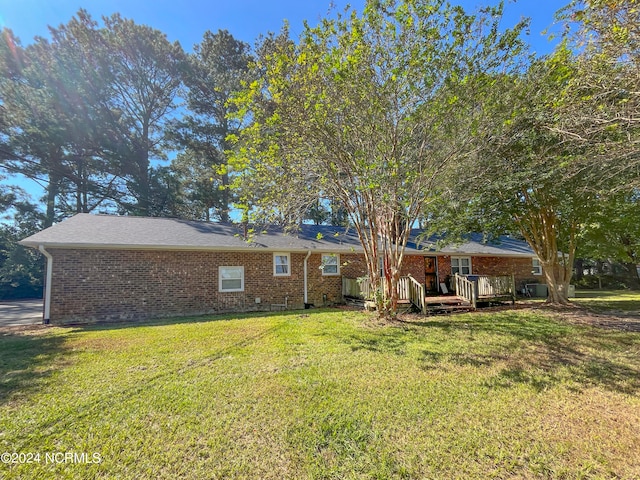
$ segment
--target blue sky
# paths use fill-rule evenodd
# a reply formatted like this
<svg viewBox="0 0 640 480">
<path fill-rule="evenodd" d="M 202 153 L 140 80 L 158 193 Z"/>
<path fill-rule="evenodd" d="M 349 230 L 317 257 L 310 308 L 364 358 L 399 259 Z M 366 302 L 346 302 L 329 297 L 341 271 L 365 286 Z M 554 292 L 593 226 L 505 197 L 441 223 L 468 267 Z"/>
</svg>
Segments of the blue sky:
<svg viewBox="0 0 640 480">
<path fill-rule="evenodd" d="M 184 0 L 0 0 L 0 27 L 10 27 L 21 39 L 24 44 L 28 43 L 37 35 L 47 36 L 47 25 L 56 26 L 66 22 L 81 8 L 88 10 L 94 18 L 117 12 L 142 24 L 146 24 L 165 32 L 172 41 L 177 40 L 188 50 L 199 41 L 206 30 L 227 29 L 236 37 L 252 44 L 259 34 L 279 30 L 286 18 L 289 22 L 294 36 L 301 32 L 304 18 L 314 24 L 329 11 L 332 5 L 341 11 L 348 3 L 360 11 L 365 0 Z M 539 32 L 552 25 L 554 12 L 569 1 L 539 0 L 506 0 L 505 25 L 512 25 L 522 16 L 530 17 L 532 21 L 530 40 L 536 51 L 544 53 L 550 50 L 549 43 Z M 495 4 L 497 0 L 451 0 L 469 9 L 486 4 Z"/>
<path fill-rule="evenodd" d="M 10 28 L 21 40 L 24 45 L 31 43 L 35 36 L 48 36 L 48 25 L 55 26 L 66 23 L 81 8 L 87 9 L 94 19 L 118 12 L 124 17 L 132 19 L 137 23 L 148 25 L 164 32 L 171 41 L 179 41 L 186 50 L 191 50 L 193 45 L 200 41 L 204 32 L 225 29 L 238 38 L 253 45 L 256 38 L 261 34 L 279 31 L 286 19 L 289 23 L 294 39 L 303 29 L 303 19 L 314 25 L 332 9 L 343 10 L 348 3 L 360 11 L 366 0 L 153 0 L 0 0 L 0 27 Z M 522 16 L 531 18 L 530 34 L 527 39 L 533 50 L 540 54 L 548 53 L 553 45 L 541 32 L 553 26 L 555 11 L 570 1 L 538 0 L 505 0 L 504 28 L 514 25 Z M 450 0 L 470 10 L 482 5 L 495 4 L 498 0 Z M 41 195 L 41 188 L 30 180 L 17 182 L 36 198 Z"/>
</svg>

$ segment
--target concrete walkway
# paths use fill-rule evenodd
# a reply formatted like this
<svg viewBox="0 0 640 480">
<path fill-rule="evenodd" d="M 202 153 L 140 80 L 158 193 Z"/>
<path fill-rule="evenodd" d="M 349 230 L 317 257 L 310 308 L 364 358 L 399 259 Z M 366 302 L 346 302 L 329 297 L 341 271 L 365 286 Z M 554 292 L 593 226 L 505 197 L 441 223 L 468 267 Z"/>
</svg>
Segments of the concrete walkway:
<svg viewBox="0 0 640 480">
<path fill-rule="evenodd" d="M 27 325 L 36 324 L 41 324 L 43 317 L 43 300 L 22 300 L 0 301 L 0 327 L 7 326 Z"/>
</svg>

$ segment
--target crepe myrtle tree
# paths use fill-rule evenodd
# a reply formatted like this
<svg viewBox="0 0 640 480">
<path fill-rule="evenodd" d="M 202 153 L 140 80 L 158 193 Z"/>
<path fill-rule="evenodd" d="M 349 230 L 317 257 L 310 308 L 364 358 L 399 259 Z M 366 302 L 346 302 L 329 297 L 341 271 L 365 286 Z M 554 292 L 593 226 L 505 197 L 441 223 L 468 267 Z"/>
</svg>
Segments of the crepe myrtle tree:
<svg viewBox="0 0 640 480">
<path fill-rule="evenodd" d="M 588 226 L 593 222 L 604 199 L 608 196 L 612 186 L 611 178 L 600 174 L 599 166 L 594 160 L 594 151 L 599 147 L 564 136 L 557 127 L 563 119 L 557 114 L 564 101 L 563 93 L 578 72 L 567 48 L 561 47 L 549 57 L 533 61 L 527 70 L 516 75 L 496 78 L 497 89 L 486 99 L 485 106 L 499 118 L 501 110 L 504 120 L 500 128 L 494 131 L 472 160 L 456 165 L 462 175 L 463 171 L 469 180 L 464 188 L 453 189 L 453 195 L 460 201 L 466 201 L 467 216 L 488 231 L 507 231 L 520 235 L 526 240 L 541 262 L 549 292 L 548 301 L 557 304 L 568 303 L 568 287 L 572 277 L 574 260 L 579 241 Z"/>
<path fill-rule="evenodd" d="M 469 155 L 492 123 L 480 105 L 493 80 L 480 72 L 508 72 L 521 46 L 517 38 L 522 24 L 511 30 L 499 31 L 502 6 L 483 8 L 472 15 L 441 0 L 368 1 L 361 15 L 350 8 L 330 19 L 324 19 L 314 29 L 307 24 L 298 42 L 292 42 L 285 27 L 280 35 L 267 37 L 257 50 L 255 67 L 258 77 L 237 96 L 238 115 L 251 121 L 233 140 L 236 148 L 228 167 L 234 171 L 235 188 L 245 206 L 250 206 L 254 214 L 275 215 L 287 222 L 297 222 L 319 197 L 341 205 L 359 236 L 374 289 L 383 293 L 377 299 L 379 313 L 395 315 L 397 308 L 397 287 L 405 250 L 412 226 L 434 199 L 449 165 Z"/>
<path fill-rule="evenodd" d="M 515 76 L 504 76 L 497 80 L 503 84 L 485 104 L 504 112 L 505 121 L 488 143 L 492 148 L 483 151 L 477 162 L 468 164 L 464 170 L 475 182 L 479 195 L 470 202 L 480 208 L 476 218 L 503 219 L 503 228 L 514 230 L 526 239 L 541 261 L 549 288 L 548 302 L 563 304 L 568 303 L 567 292 L 573 273 L 574 257 L 581 241 L 600 237 L 598 227 L 612 202 L 619 205 L 621 198 L 633 198 L 638 186 L 639 175 L 640 79 L 640 5 L 638 1 L 576 0 L 559 12 L 559 17 L 568 23 L 563 40 L 551 55 L 531 63 L 527 70 Z M 622 220 L 607 218 L 613 230 L 622 231 L 620 242 L 628 251 L 633 241 Z M 623 207 L 612 216 L 624 217 Z"/>
<path fill-rule="evenodd" d="M 616 190 L 629 192 L 640 185 L 640 0 L 613 1 L 609 0 L 574 0 L 556 15 L 566 25 L 564 41 L 572 53 L 572 60 L 577 71 L 563 92 L 563 102 L 558 107 L 558 117 L 562 120 L 554 127 L 564 138 L 590 146 L 594 162 L 599 167 L 600 175 L 615 179 L 617 184 Z"/>
</svg>

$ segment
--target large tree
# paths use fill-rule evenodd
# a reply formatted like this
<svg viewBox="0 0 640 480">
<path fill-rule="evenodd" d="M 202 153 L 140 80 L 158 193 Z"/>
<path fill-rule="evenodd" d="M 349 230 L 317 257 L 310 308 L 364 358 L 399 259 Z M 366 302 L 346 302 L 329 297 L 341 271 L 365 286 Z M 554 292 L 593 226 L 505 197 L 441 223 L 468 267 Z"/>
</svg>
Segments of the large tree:
<svg viewBox="0 0 640 480">
<path fill-rule="evenodd" d="M 563 100 L 558 106 L 558 116 L 561 120 L 555 129 L 567 139 L 589 146 L 594 163 L 598 165 L 602 176 L 615 178 L 621 190 L 629 187 L 635 189 L 640 181 L 640 0 L 615 1 L 607 0 L 575 0 L 559 12 L 559 18 L 565 21 L 567 25 L 565 40 L 573 52 L 572 60 L 577 71 L 563 92 Z"/>
<path fill-rule="evenodd" d="M 593 164 L 589 145 L 567 139 L 556 129 L 561 118 L 557 113 L 558 102 L 562 101 L 562 93 L 576 73 L 567 49 L 561 48 L 549 57 L 532 61 L 527 70 L 518 74 L 496 78 L 495 88 L 485 102 L 485 108 L 494 112 L 495 117 L 503 119 L 500 128 L 493 131 L 475 157 L 456 165 L 461 175 L 466 175 L 469 180 L 463 188 L 452 186 L 453 196 L 463 202 L 463 209 L 469 212 L 465 218 L 486 231 L 497 233 L 507 232 L 522 236 L 529 244 L 541 262 L 549 289 L 549 300 L 554 303 L 567 303 L 568 286 L 571 279 L 578 240 L 584 228 L 597 208 L 597 200 L 602 194 L 605 184 Z"/>
<path fill-rule="evenodd" d="M 462 166 L 474 180 L 479 195 L 468 197 L 472 219 L 494 231 L 509 230 L 524 237 L 541 260 L 549 287 L 549 302 L 567 303 L 568 285 L 573 275 L 573 261 L 580 241 L 586 241 L 582 249 L 598 256 L 606 255 L 633 263 L 635 241 L 628 215 L 638 185 L 640 161 L 640 11 L 638 1 L 576 0 L 560 12 L 559 17 L 567 21 L 566 37 L 551 56 L 533 62 L 526 71 L 512 77 L 501 78 L 502 85 L 486 104 L 504 114 L 503 126 L 490 139 L 491 148 L 482 150 L 477 161 Z"/>
<path fill-rule="evenodd" d="M 186 95 L 188 114 L 172 124 L 170 136 L 176 144 L 186 150 L 172 163 L 184 174 L 188 194 L 193 204 L 198 206 L 198 216 L 208 221 L 213 218 L 229 222 L 229 213 L 232 201 L 229 188 L 229 177 L 225 167 L 227 160 L 226 153 L 230 148 L 226 138 L 231 134 L 236 134 L 241 121 L 229 115 L 236 111 L 230 100 L 233 94 L 241 89 L 243 82 L 248 82 L 251 57 L 248 44 L 236 39 L 226 30 L 221 30 L 216 33 L 206 31 L 200 44 L 195 45 L 183 71 L 183 80 L 187 89 Z"/>
<path fill-rule="evenodd" d="M 0 151 L 4 168 L 42 182 L 46 192 L 46 226 L 51 225 L 56 217 L 74 212 L 85 212 L 104 207 L 112 209 L 117 203 L 124 211 L 142 214 L 152 214 L 153 160 L 165 158 L 162 146 L 164 124 L 176 108 L 183 54 L 179 44 L 171 44 L 161 32 L 126 20 L 117 15 L 105 19 L 102 28 L 85 11 L 81 10 L 67 24 L 50 29 L 51 39 L 38 38 L 24 49 L 10 31 L 4 31 L 0 41 L 0 95 L 2 114 L 0 121 Z"/>
<path fill-rule="evenodd" d="M 333 19 L 324 19 L 316 28 L 306 27 L 297 45 L 287 39 L 287 34 L 269 38 L 257 65 L 261 78 L 251 84 L 238 99 L 241 116 L 248 115 L 253 121 L 239 136 L 239 147 L 231 165 L 243 173 L 236 177 L 250 195 L 258 188 L 261 194 L 255 209 L 267 213 L 276 212 L 288 221 L 298 221 L 319 197 L 340 203 L 360 237 L 371 280 L 376 288 L 383 286 L 384 295 L 377 300 L 380 312 L 396 313 L 397 289 L 405 248 L 413 224 L 434 199 L 447 166 L 470 155 L 482 131 L 492 127 L 481 106 L 481 98 L 493 80 L 482 72 L 507 72 L 517 44 L 518 30 L 499 33 L 501 8 L 487 8 L 472 16 L 441 1 L 405 0 L 369 1 L 361 16 L 351 9 Z"/>
<path fill-rule="evenodd" d="M 45 226 L 51 226 L 55 217 L 55 201 L 64 179 L 69 173 L 66 157 L 72 142 L 69 135 L 71 122 L 68 113 L 59 106 L 60 93 L 53 88 L 54 78 L 60 73 L 52 53 L 52 47 L 42 39 L 24 49 L 10 31 L 4 30 L 0 38 L 0 101 L 2 105 L 2 122 L 0 126 L 3 139 L 1 152 L 2 156 L 2 166 L 11 173 L 21 173 L 30 178 L 42 179 L 45 185 L 46 195 L 46 217 Z"/>
<path fill-rule="evenodd" d="M 127 180 L 128 192 L 133 199 L 133 203 L 121 202 L 129 212 L 140 215 L 149 215 L 153 213 L 152 199 L 153 195 L 152 186 L 152 160 L 163 160 L 167 157 L 163 150 L 164 130 L 167 123 L 173 116 L 178 106 L 178 95 L 181 82 L 181 71 L 184 60 L 184 53 L 178 41 L 172 44 L 162 32 L 144 25 L 139 25 L 117 14 L 105 18 L 96 47 L 101 55 L 109 91 L 108 107 L 118 116 L 113 118 L 121 147 L 121 169 Z"/>
</svg>

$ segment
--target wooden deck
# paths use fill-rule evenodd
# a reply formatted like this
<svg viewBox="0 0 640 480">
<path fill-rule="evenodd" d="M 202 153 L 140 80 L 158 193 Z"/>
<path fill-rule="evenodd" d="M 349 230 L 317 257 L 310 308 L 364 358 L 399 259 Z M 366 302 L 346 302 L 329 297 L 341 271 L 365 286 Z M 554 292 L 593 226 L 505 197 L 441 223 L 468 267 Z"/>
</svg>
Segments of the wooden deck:
<svg viewBox="0 0 640 480">
<path fill-rule="evenodd" d="M 399 278 L 398 288 L 399 298 L 399 307 L 404 310 L 413 307 L 423 314 L 475 310 L 479 304 L 487 304 L 508 301 L 515 302 L 515 283 L 513 275 L 509 276 L 491 276 L 477 275 L 463 276 L 455 275 L 454 280 L 455 295 L 437 296 L 426 296 L 424 286 L 417 281 L 410 275 Z M 373 301 L 375 292 L 368 278 L 351 279 L 342 277 L 342 291 L 343 297 L 347 303 L 357 304 L 365 307 L 373 305 Z"/>
<path fill-rule="evenodd" d="M 442 296 L 425 296 L 425 302 L 427 305 L 438 304 L 451 304 L 465 300 L 463 298 L 455 295 L 444 295 Z"/>
</svg>

